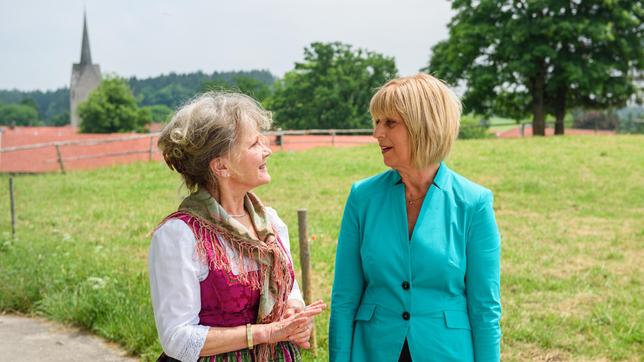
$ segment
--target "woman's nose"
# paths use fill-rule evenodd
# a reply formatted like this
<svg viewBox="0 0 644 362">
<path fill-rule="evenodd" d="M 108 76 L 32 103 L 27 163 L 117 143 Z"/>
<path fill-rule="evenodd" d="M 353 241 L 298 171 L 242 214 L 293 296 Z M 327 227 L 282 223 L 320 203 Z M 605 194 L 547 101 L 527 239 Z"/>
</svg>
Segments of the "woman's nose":
<svg viewBox="0 0 644 362">
<path fill-rule="evenodd" d="M 272 155 L 272 150 L 268 144 L 264 143 L 263 142 L 264 150 L 264 158 L 266 158 Z"/>
<path fill-rule="evenodd" d="M 382 129 L 379 124 L 376 124 L 374 127 L 372 134 L 373 137 L 377 139 L 383 137 L 384 131 L 383 133 Z"/>
</svg>

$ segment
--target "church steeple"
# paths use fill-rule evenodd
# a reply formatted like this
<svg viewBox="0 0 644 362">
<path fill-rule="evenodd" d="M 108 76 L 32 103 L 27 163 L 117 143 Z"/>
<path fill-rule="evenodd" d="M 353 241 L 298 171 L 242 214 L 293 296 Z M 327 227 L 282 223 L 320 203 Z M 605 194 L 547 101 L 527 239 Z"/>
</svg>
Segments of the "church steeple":
<svg viewBox="0 0 644 362">
<path fill-rule="evenodd" d="M 72 126 L 79 126 L 81 121 L 77 111 L 78 105 L 88 98 L 90 94 L 101 82 L 102 77 L 99 65 L 92 63 L 86 17 L 86 13 L 84 11 L 81 57 L 80 62 L 72 65 L 72 73 L 70 85 L 70 121 Z"/>
<path fill-rule="evenodd" d="M 82 44 L 80 64 L 92 64 L 91 54 L 90 49 L 88 32 L 87 27 L 86 14 L 84 11 L 84 18 L 83 31 Z"/>
</svg>

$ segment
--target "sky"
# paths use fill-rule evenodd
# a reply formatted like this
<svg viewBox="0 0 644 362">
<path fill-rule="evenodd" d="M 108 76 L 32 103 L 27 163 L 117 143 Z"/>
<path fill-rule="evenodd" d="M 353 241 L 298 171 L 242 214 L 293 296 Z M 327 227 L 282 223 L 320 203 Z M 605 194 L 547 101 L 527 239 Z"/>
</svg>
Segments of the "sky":
<svg viewBox="0 0 644 362">
<path fill-rule="evenodd" d="M 454 13 L 448 0 L 318 0 L 182 0 L 0 0 L 0 89 L 39 90 L 55 89 L 69 85 L 72 64 L 80 61 L 83 12 L 86 8 L 91 50 L 93 62 L 99 64 L 102 72 L 127 77 L 145 78 L 173 72 L 178 73 L 265 69 L 280 77 L 293 68 L 295 63 L 302 61 L 304 48 L 315 41 L 329 42 L 338 41 L 371 51 L 394 57 L 401 76 L 413 74 L 427 64 L 432 46 L 448 37 L 447 25 Z"/>
</svg>

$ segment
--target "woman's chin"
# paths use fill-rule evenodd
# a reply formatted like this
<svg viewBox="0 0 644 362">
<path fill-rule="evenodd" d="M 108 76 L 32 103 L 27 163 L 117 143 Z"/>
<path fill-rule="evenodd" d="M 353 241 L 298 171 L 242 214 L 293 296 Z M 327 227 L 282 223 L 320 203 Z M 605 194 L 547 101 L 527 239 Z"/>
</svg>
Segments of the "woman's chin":
<svg viewBox="0 0 644 362">
<path fill-rule="evenodd" d="M 394 168 L 394 165 L 385 158 L 384 160 L 383 158 L 383 162 L 385 166 L 392 168 Z"/>
<path fill-rule="evenodd" d="M 266 174 L 261 176 L 260 181 L 260 185 L 262 185 L 267 184 L 271 182 L 271 177 L 267 172 Z"/>
</svg>

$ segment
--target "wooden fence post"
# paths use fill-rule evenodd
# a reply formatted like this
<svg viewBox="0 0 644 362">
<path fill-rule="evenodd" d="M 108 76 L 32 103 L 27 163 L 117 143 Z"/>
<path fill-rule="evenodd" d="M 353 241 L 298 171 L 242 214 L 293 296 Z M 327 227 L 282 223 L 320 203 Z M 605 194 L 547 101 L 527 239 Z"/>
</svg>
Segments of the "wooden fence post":
<svg viewBox="0 0 644 362">
<path fill-rule="evenodd" d="M 154 143 L 153 142 L 154 136 L 150 136 L 149 149 L 149 161 L 152 161 L 153 159 L 153 155 L 154 149 L 153 147 Z"/>
<path fill-rule="evenodd" d="M 13 182 L 13 178 L 12 174 L 9 178 L 10 200 L 11 218 L 12 234 L 12 238 L 15 239 L 15 233 L 16 235 L 15 226 L 15 219 L 16 221 L 15 212 L 14 190 Z"/>
<path fill-rule="evenodd" d="M 332 146 L 335 146 L 336 140 L 336 132 L 333 128 L 331 131 L 332 139 Z"/>
<path fill-rule="evenodd" d="M 64 174 L 65 174 L 65 170 L 63 161 L 60 150 L 60 146 L 57 144 L 55 145 L 57 156 L 57 160 L 59 164 L 61 172 Z"/>
<path fill-rule="evenodd" d="M 280 148 L 280 150 L 284 150 L 284 133 L 281 128 L 279 128 L 276 135 L 276 143 Z"/>
<path fill-rule="evenodd" d="M 2 140 L 3 138 L 4 128 L 0 127 L 0 150 L 2 150 Z M 1 164 L 2 152 L 0 152 L 0 166 Z"/>
<path fill-rule="evenodd" d="M 305 303 L 308 304 L 312 303 L 312 290 L 311 275 L 312 277 L 310 258 L 310 245 L 307 233 L 307 209 L 300 209 L 297 211 L 298 217 L 299 240 L 300 252 L 300 257 L 302 273 L 302 285 Z M 310 338 L 311 350 L 313 355 L 317 356 L 317 345 L 315 324 L 314 323 Z"/>
</svg>

